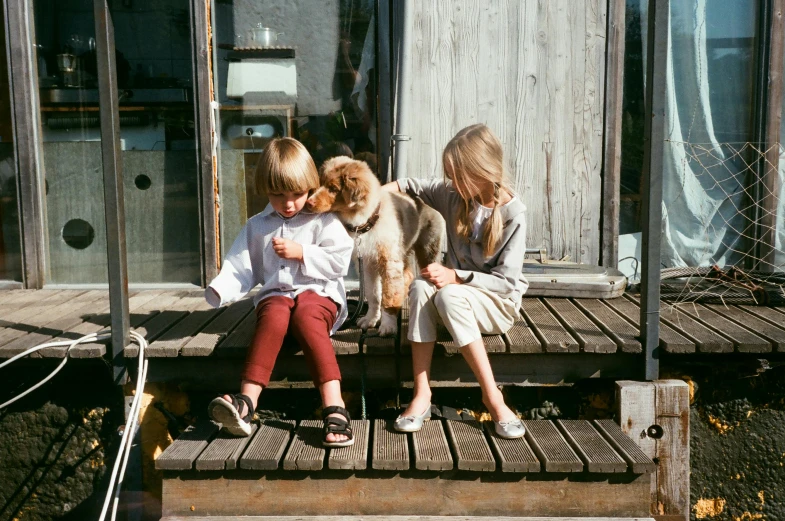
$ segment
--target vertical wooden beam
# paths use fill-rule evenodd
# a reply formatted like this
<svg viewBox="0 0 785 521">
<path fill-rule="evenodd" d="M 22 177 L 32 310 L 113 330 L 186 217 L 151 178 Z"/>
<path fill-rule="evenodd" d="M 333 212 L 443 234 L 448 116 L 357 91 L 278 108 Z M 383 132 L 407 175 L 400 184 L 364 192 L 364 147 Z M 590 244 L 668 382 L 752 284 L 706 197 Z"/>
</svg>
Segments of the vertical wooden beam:
<svg viewBox="0 0 785 521">
<path fill-rule="evenodd" d="M 602 178 L 603 186 L 601 223 L 601 265 L 608 267 L 617 267 L 618 261 L 620 183 L 623 92 L 626 21 L 626 0 L 608 0 L 606 56 L 604 141 Z"/>
<path fill-rule="evenodd" d="M 665 139 L 666 91 L 669 11 L 670 0 L 649 0 L 648 9 L 647 62 L 644 139 L 645 144 L 643 174 L 642 211 L 642 274 L 640 316 L 640 327 L 645 360 L 645 380 L 656 380 L 659 376 L 659 312 L 662 210 L 662 176 Z"/>
<path fill-rule="evenodd" d="M 4 2 L 9 63 L 13 129 L 16 151 L 17 177 L 21 222 L 23 257 L 23 280 L 26 288 L 35 289 L 43 287 L 45 280 L 45 221 L 43 155 L 41 148 L 40 119 L 36 55 L 34 49 L 35 38 L 34 22 L 31 2 L 27 0 L 8 0 Z"/>
<path fill-rule="evenodd" d="M 777 206 L 780 190 L 779 167 L 780 145 L 780 129 L 782 113 L 783 89 L 783 66 L 785 38 L 785 30 L 783 20 L 783 10 L 785 6 L 785 0 L 770 0 L 768 22 L 768 27 L 763 30 L 768 30 L 768 58 L 765 97 L 763 136 L 762 150 L 765 156 L 759 161 L 760 198 L 758 202 L 761 208 L 756 256 L 758 269 L 772 272 L 775 268 L 775 239 Z"/>
<path fill-rule="evenodd" d="M 377 74 L 378 114 L 377 120 L 378 124 L 377 135 L 378 177 L 383 184 L 392 181 L 391 170 L 391 147 L 390 140 L 392 133 L 392 104 L 393 87 L 391 34 L 392 24 L 390 0 L 377 0 L 377 56 L 378 70 Z"/>
<path fill-rule="evenodd" d="M 212 26 L 211 21 L 211 0 L 191 0 L 191 30 L 193 47 L 192 56 L 195 126 L 199 151 L 198 170 L 200 193 L 200 209 L 202 238 L 201 244 L 202 264 L 202 284 L 206 286 L 218 273 L 220 254 L 218 211 L 216 205 L 217 170 L 213 155 L 214 125 L 214 113 L 211 105 L 214 97 L 211 85 L 212 60 L 211 45 Z"/>
<path fill-rule="evenodd" d="M 659 380 L 653 382 L 618 381 L 616 389 L 616 412 L 621 429 L 635 441 L 647 455 L 657 462 L 657 470 L 653 476 L 651 491 L 651 515 L 659 521 L 685 521 L 689 519 L 690 504 L 689 451 L 689 386 L 681 380 Z"/>
<path fill-rule="evenodd" d="M 107 251 L 107 262 L 110 303 L 113 376 L 117 383 L 124 384 L 127 378 L 124 355 L 124 350 L 129 342 L 130 319 L 129 315 L 126 228 L 124 205 L 123 174 L 120 141 L 119 116 L 119 95 L 117 84 L 115 43 L 113 23 L 106 0 L 93 0 L 95 21 L 101 141 Z"/>
</svg>

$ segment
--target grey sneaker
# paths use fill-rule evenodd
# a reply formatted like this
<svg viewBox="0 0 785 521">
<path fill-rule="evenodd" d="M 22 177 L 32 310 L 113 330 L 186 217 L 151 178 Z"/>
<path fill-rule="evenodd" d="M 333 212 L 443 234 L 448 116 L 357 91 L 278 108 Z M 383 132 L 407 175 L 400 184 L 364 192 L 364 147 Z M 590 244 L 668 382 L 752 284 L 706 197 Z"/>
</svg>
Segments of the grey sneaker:
<svg viewBox="0 0 785 521">
<path fill-rule="evenodd" d="M 516 418 L 508 421 L 493 421 L 496 434 L 500 437 L 507 439 L 514 439 L 523 437 L 525 433 L 525 429 L 521 420 Z"/>
<path fill-rule="evenodd" d="M 394 430 L 401 432 L 417 432 L 422 428 L 424 420 L 431 418 L 431 404 L 428 404 L 426 409 L 421 415 L 405 416 L 398 416 L 394 423 Z"/>
</svg>

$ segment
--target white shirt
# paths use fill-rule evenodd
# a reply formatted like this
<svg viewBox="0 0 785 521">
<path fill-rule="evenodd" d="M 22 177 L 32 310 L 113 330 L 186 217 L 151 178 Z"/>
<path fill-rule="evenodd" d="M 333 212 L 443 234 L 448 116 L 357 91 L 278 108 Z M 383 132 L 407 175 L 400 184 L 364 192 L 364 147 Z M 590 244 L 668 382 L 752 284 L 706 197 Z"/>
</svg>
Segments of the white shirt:
<svg viewBox="0 0 785 521">
<path fill-rule="evenodd" d="M 347 317 L 347 304 L 343 278 L 348 272 L 354 243 L 339 220 L 332 213 L 314 214 L 303 211 L 290 218 L 283 218 L 268 204 L 263 211 L 249 219 L 227 254 L 220 272 L 210 284 L 205 293 L 206 301 L 215 308 L 239 300 L 257 285 L 261 286 L 253 299 L 256 306 L 262 299 L 273 296 L 283 296 L 293 298 L 304 291 L 311 290 L 322 296 L 330 298 L 338 305 L 339 309 L 331 334 L 337 330 Z M 287 238 L 303 245 L 303 261 L 280 258 L 272 248 L 273 237 Z M 218 300 L 209 288 L 213 289 L 218 295 Z"/>
<path fill-rule="evenodd" d="M 475 201 L 473 210 L 470 216 L 473 220 L 472 229 L 472 234 L 471 239 L 476 241 L 480 238 L 485 221 L 491 216 L 493 209 L 482 205 Z M 517 198 L 513 197 L 509 201 L 499 208 L 504 208 Z"/>
</svg>

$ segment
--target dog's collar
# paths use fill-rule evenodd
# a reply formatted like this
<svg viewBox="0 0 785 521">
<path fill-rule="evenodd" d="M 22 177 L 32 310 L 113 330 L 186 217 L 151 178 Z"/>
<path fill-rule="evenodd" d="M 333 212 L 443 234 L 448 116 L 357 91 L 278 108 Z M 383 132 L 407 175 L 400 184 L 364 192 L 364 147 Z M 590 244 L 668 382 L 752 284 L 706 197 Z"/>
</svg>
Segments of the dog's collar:
<svg viewBox="0 0 785 521">
<path fill-rule="evenodd" d="M 374 212 L 367 222 L 359 226 L 353 226 L 345 223 L 345 228 L 350 232 L 360 235 L 365 233 L 372 229 L 377 222 L 380 216 L 380 212 L 381 202 L 377 206 Z"/>
</svg>

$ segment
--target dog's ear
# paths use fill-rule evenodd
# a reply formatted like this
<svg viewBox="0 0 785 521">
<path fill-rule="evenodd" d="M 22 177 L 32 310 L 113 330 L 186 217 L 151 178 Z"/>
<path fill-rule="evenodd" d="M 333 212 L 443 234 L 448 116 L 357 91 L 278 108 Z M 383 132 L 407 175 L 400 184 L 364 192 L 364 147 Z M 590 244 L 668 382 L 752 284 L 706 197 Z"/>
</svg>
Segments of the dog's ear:
<svg viewBox="0 0 785 521">
<path fill-rule="evenodd" d="M 355 207 L 359 203 L 363 201 L 368 196 L 368 188 L 361 176 L 354 174 L 349 174 L 344 177 L 342 195 L 344 200 L 349 208 Z"/>
</svg>

